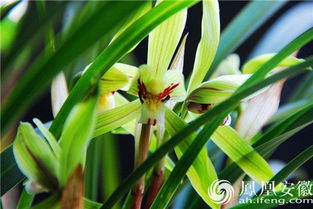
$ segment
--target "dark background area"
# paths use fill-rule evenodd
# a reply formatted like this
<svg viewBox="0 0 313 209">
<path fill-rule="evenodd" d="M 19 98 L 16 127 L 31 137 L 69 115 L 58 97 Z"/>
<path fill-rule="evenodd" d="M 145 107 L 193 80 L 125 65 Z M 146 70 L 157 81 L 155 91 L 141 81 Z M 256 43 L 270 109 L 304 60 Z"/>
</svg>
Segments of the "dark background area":
<svg viewBox="0 0 313 209">
<path fill-rule="evenodd" d="M 186 45 L 184 73 L 188 74 L 193 66 L 194 57 L 200 36 L 202 9 L 200 4 L 190 8 L 185 33 L 189 32 L 188 39 Z M 281 145 L 272 156 L 271 159 L 278 159 L 285 162 L 288 162 L 298 154 L 312 144 L 313 136 L 313 126 L 312 124 L 296 134 L 289 140 Z M 256 32 L 251 35 L 249 39 L 236 50 L 235 53 L 239 54 L 241 59 L 241 63 L 244 63 L 260 38 L 282 14 L 299 3 L 298 1 L 293 1 L 288 3 L 282 8 L 260 28 Z M 130 173 L 133 167 L 133 148 L 133 140 L 131 136 L 123 135 L 119 137 L 118 144 L 122 170 L 121 175 L 123 179 Z M 40 118 L 44 122 L 52 120 L 50 94 L 47 92 L 34 104 L 22 120 L 31 122 L 34 117 Z M 222 31 L 225 27 L 248 2 L 249 1 L 220 1 L 221 27 Z M 135 49 L 135 57 L 138 63 L 138 65 L 146 63 L 147 51 L 147 38 Z M 282 103 L 284 103 L 288 95 L 301 79 L 301 76 L 289 80 L 285 86 L 282 95 Z M 313 159 L 301 166 L 307 171 L 311 180 L 313 176 Z M 299 52 L 299 57 L 307 57 L 312 55 L 312 45 L 306 47 Z M 310 208 L 310 205 L 296 205 L 296 208 Z M 295 208 L 295 205 L 290 205 L 288 206 L 282 206 L 278 208 Z"/>
</svg>

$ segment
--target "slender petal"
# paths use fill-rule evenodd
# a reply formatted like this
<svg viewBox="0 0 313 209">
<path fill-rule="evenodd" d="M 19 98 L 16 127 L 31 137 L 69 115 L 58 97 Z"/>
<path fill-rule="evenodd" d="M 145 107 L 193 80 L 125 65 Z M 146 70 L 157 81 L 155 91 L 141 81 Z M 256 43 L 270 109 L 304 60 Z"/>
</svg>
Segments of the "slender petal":
<svg viewBox="0 0 313 209">
<path fill-rule="evenodd" d="M 148 59 L 147 64 L 153 69 L 156 79 L 162 77 L 165 72 L 168 68 L 176 48 L 178 44 L 184 29 L 187 15 L 187 9 L 184 9 L 171 17 L 160 25 L 150 33 L 149 37 L 148 50 Z M 160 4 L 160 1 L 156 2 Z"/>
<path fill-rule="evenodd" d="M 131 121 L 135 119 L 140 113 L 140 104 L 139 100 L 138 100 L 122 105 L 113 109 L 105 111 L 97 115 L 97 119 L 96 126 L 94 133 L 94 137 L 98 136 L 113 130 L 119 127 L 124 124 L 126 124 Z"/>
<path fill-rule="evenodd" d="M 137 73 L 137 68 L 133 66 L 125 64 L 117 63 L 104 74 L 101 79 L 99 84 L 100 90 L 100 94 L 105 93 L 107 93 L 115 91 L 122 89 L 122 90 L 126 90 L 129 88 L 130 84 Z"/>
<path fill-rule="evenodd" d="M 213 60 L 218 46 L 220 33 L 220 28 L 219 11 L 218 0 L 203 0 L 203 5 L 202 31 L 201 39 L 197 49 L 195 61 L 191 77 L 188 88 L 188 92 L 190 92 L 200 84 L 205 76 Z"/>
</svg>

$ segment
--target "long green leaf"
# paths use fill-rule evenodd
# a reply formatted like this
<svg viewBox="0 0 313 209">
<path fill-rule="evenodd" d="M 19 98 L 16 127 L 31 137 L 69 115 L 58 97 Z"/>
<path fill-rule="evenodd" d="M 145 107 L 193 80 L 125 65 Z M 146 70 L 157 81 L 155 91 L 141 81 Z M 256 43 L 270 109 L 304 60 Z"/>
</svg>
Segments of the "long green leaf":
<svg viewBox="0 0 313 209">
<path fill-rule="evenodd" d="M 273 69 L 288 56 L 290 55 L 304 45 L 310 42 L 313 38 L 313 28 L 312 28 L 299 36 L 291 42 L 281 50 L 274 56 L 264 64 L 244 83 L 238 90 L 240 91 L 240 89 L 250 85 L 262 79 Z"/>
<path fill-rule="evenodd" d="M 59 113 L 55 119 L 51 127 L 51 130 L 57 137 L 62 129 L 63 123 L 69 112 L 75 103 L 82 99 L 92 86 L 94 86 L 100 78 L 108 69 L 128 52 L 135 45 L 151 32 L 157 25 L 177 12 L 183 9 L 191 6 L 197 2 L 197 0 L 190 1 L 164 1 L 152 9 L 136 21 L 122 33 L 99 55 L 73 88 L 68 98 L 65 102 Z M 117 16 L 117 14 L 113 14 L 113 16 Z"/>
<path fill-rule="evenodd" d="M 234 129 L 228 126 L 222 126 L 217 128 L 211 137 L 214 143 L 215 143 L 238 165 L 253 179 L 260 183 L 263 181 L 267 181 L 272 178 L 274 174 L 271 168 L 265 160 L 253 149 L 249 143 L 244 140 Z"/>
<path fill-rule="evenodd" d="M 295 113 L 284 120 L 280 122 L 275 125 L 263 135 L 252 144 L 252 145 L 263 157 L 267 157 L 269 153 L 270 153 L 278 146 L 286 140 L 291 136 L 313 122 L 313 109 L 311 105 Z M 219 174 L 219 178 L 228 180 L 233 183 L 244 173 L 234 162 L 228 166 Z"/>
<path fill-rule="evenodd" d="M 12 188 L 21 182 L 25 178 L 17 166 L 13 153 L 13 145 L 10 145 L 9 147 L 4 150 L 1 154 L 1 168 L 2 166 L 1 173 L 1 196 L 7 192 Z"/>
<path fill-rule="evenodd" d="M 5 73 L 9 70 L 11 66 L 14 62 L 27 46 L 35 40 L 38 39 L 39 35 L 43 34 L 46 28 L 46 22 L 49 22 L 57 18 L 61 17 L 61 13 L 64 9 L 68 2 L 52 2 L 48 3 L 49 5 L 49 9 L 45 15 L 40 17 L 37 11 L 36 2 L 29 2 L 28 8 L 25 14 L 19 22 L 18 30 L 13 42 L 13 43 L 10 47 L 9 51 L 4 55 L 4 60 L 1 72 L 2 77 L 3 76 L 7 75 L 3 73 Z"/>
<path fill-rule="evenodd" d="M 222 120 L 227 116 L 219 114 L 227 113 L 233 108 L 235 108 L 238 102 L 249 95 L 281 79 L 303 72 L 305 68 L 313 64 L 313 58 L 305 62 L 287 69 L 272 76 L 245 89 L 241 90 L 240 94 L 238 94 L 229 98 L 201 116 L 195 120 L 189 123 L 184 129 L 180 131 L 152 154 L 132 173 L 127 177 L 117 189 L 104 204 L 102 208 L 109 208 L 125 194 L 136 181 L 139 178 L 150 168 L 158 161 L 178 144 L 187 136 L 198 129 L 202 125 L 212 120 L 217 121 L 216 118 Z M 198 149 L 201 150 L 202 146 L 199 146 Z M 194 140 L 193 144 L 194 143 L 198 140 Z"/>
<path fill-rule="evenodd" d="M 5 103 L 1 112 L 3 119 L 1 130 L 5 130 L 30 104 L 49 84 L 49 83 L 57 73 L 91 45 L 93 43 L 105 34 L 111 31 L 128 16 L 124 14 L 129 14 L 145 2 L 141 1 L 130 1 L 126 2 L 116 1 L 104 2 L 96 8 L 96 12 L 87 19 L 82 25 L 69 35 L 65 41 L 59 45 L 55 53 L 41 57 L 33 64 L 14 89 Z M 79 91 L 80 99 L 86 95 L 86 87 L 84 91 Z M 87 80 L 89 85 L 96 83 L 97 79 Z M 58 114 L 64 116 L 62 123 L 63 124 L 71 108 L 69 108 L 67 114 Z M 61 132 L 60 128 L 58 134 L 53 134 L 58 138 Z M 77 102 L 70 102 L 72 106 L 79 101 L 78 99 Z M 109 60 L 106 55 L 104 60 Z M 104 73 L 96 75 L 99 77 Z"/>
<path fill-rule="evenodd" d="M 197 192 L 203 199 L 205 202 L 213 208 L 219 208 L 219 205 L 212 201 L 208 195 L 207 189 L 211 184 L 214 180 L 217 180 L 217 175 L 214 167 L 210 159 L 209 159 L 207 151 L 204 146 L 194 161 L 190 169 L 188 170 L 187 175 L 194 188 Z M 166 122 L 165 124 L 167 132 L 172 136 L 180 130 L 182 130 L 187 124 L 186 122 L 169 109 L 166 109 Z M 189 136 L 175 147 L 175 151 L 178 157 L 180 158 L 190 145 L 195 138 L 195 134 Z"/>
<path fill-rule="evenodd" d="M 216 56 L 204 80 L 208 80 L 214 72 L 217 66 L 226 56 L 232 52 L 252 34 L 278 10 L 288 1 L 262 1 L 254 0 L 253 2 L 249 3 L 231 23 L 227 27 L 222 33 L 220 43 L 217 52 Z"/>
<path fill-rule="evenodd" d="M 288 99 L 288 103 L 299 101 L 300 99 L 304 99 L 309 98 L 307 99 L 312 99 L 313 95 L 313 72 L 308 72 L 307 74 L 303 76 L 303 77 L 299 83 L 299 85 L 291 94 Z"/>
<path fill-rule="evenodd" d="M 313 156 L 313 145 L 312 145 L 299 154 L 294 158 L 281 170 L 269 181 L 271 181 L 275 182 L 276 185 L 283 181 L 284 180 L 291 174 L 306 162 L 312 158 Z"/>
<path fill-rule="evenodd" d="M 34 195 L 30 194 L 28 194 L 26 190 L 25 191 L 25 187 L 22 191 L 21 195 L 20 195 L 17 207 L 17 209 L 27 209 L 31 207 L 34 197 Z"/>
<path fill-rule="evenodd" d="M 102 166 L 101 164 L 102 171 L 101 175 L 102 181 L 102 187 L 103 199 L 105 199 L 111 195 L 111 194 L 116 188 L 119 184 L 120 179 L 119 170 L 120 167 L 119 163 L 119 159 L 117 147 L 117 139 L 113 134 L 109 133 L 103 136 L 102 144 L 102 153 L 103 151 L 102 160 Z M 116 206 L 111 209 L 116 209 L 120 208 L 118 204 Z"/>
</svg>

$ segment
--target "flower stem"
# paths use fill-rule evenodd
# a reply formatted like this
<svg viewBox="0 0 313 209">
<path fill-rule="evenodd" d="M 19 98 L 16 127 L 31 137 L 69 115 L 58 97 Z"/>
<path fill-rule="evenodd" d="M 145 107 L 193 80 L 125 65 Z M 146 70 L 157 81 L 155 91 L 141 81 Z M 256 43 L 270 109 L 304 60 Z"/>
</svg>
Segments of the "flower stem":
<svg viewBox="0 0 313 209">
<path fill-rule="evenodd" d="M 166 158 L 163 158 L 154 169 L 153 172 L 151 181 L 150 186 L 148 192 L 147 198 L 146 200 L 145 209 L 149 209 L 151 206 L 160 189 L 163 184 L 164 178 L 164 162 Z"/>
<path fill-rule="evenodd" d="M 164 180 L 164 173 L 165 163 L 167 155 L 165 155 L 156 165 L 154 168 L 151 179 L 149 188 L 147 193 L 147 197 L 145 207 L 145 209 L 149 209 L 151 206 L 159 191 L 163 184 Z M 157 147 L 161 146 L 162 142 L 167 139 L 168 139 L 168 136 L 165 132 L 164 134 L 164 129 L 159 127 L 157 137 Z"/>
<path fill-rule="evenodd" d="M 152 125 L 148 124 L 142 124 L 139 142 L 139 145 L 137 158 L 135 163 L 135 167 L 138 167 L 147 157 L 149 149 L 150 140 L 152 132 Z M 140 209 L 141 207 L 143 196 L 144 190 L 145 176 L 143 175 L 137 182 L 133 188 L 131 194 L 132 192 L 131 205 L 131 209 Z"/>
</svg>

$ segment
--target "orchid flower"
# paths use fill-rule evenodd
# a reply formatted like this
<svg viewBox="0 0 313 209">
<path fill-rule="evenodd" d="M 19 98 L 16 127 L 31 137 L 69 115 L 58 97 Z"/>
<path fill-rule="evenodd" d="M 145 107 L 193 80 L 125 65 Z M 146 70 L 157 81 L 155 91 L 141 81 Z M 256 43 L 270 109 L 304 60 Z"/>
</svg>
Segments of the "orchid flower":
<svg viewBox="0 0 313 209">
<path fill-rule="evenodd" d="M 214 58 L 219 42 L 219 9 L 217 0 L 203 0 L 203 12 L 201 38 L 197 50 L 193 69 L 187 89 L 185 87 L 183 72 L 184 53 L 187 36 L 182 37 L 187 17 L 187 9 L 183 10 L 177 13 L 164 22 L 149 34 L 148 53 L 147 64 L 137 67 L 120 63 L 115 64 L 104 74 L 99 82 L 99 98 L 96 106 L 97 118 L 93 137 L 107 132 L 122 128 L 135 135 L 136 141 L 136 165 L 142 163 L 146 158 L 150 140 L 153 136 L 153 127 L 158 127 L 157 131 L 164 130 L 168 135 L 163 132 L 157 136 L 159 144 L 169 135 L 173 135 L 186 124 L 189 116 L 194 118 L 231 96 L 236 90 L 241 85 L 247 80 L 256 69 L 273 55 L 268 55 L 254 59 L 244 65 L 241 73 L 239 69 L 239 57 L 235 55 L 230 55 L 219 65 L 217 71 L 210 80 L 202 82 Z M 213 208 L 219 208 L 218 204 L 214 203 L 207 194 L 206 187 L 218 178 L 213 165 L 208 156 L 207 151 L 204 147 L 187 174 L 192 184 L 201 197 Z M 241 143 L 257 160 L 264 168 L 263 176 L 258 174 L 246 164 L 240 166 L 249 175 L 259 181 L 269 179 L 272 175 L 272 171 L 263 158 L 255 152 L 251 146 L 242 140 L 237 132 L 231 128 L 227 128 L 230 123 L 230 116 L 227 116 L 221 125 L 226 127 L 218 129 L 211 139 L 233 159 L 239 154 L 227 149 L 225 144 L 229 143 L 223 135 L 232 134 L 236 143 Z M 67 87 L 64 77 L 61 73 L 52 85 L 53 107 L 55 115 L 67 96 Z M 140 207 L 142 195 L 144 188 L 144 177 L 142 177 L 135 189 L 139 198 L 135 200 L 135 208 Z M 179 158 L 195 137 L 191 136 L 184 144 L 178 145 L 175 151 Z M 183 102 L 183 109 L 190 114 L 179 116 L 171 110 L 179 102 Z M 117 92 L 121 90 L 138 97 L 135 101 L 129 102 Z M 288 57 L 279 66 L 289 66 L 293 64 L 297 64 L 299 60 Z M 45 189 L 49 189 L 40 178 L 29 176 Z M 60 144 L 54 145 L 60 149 L 68 146 L 61 137 Z M 59 174 L 54 174 L 62 186 L 66 185 L 66 179 L 60 179 Z M 164 161 L 155 167 L 161 172 L 164 166 Z M 197 169 L 207 174 L 203 177 L 199 176 Z M 60 170 L 66 173 L 66 178 L 70 174 L 63 169 Z M 134 120 L 138 118 L 136 127 Z M 61 154 L 57 159 L 63 159 Z M 177 46 L 182 38 L 181 45 Z M 62 92 L 65 94 L 59 94 L 55 92 Z M 88 69 L 88 65 L 83 72 Z M 259 94 L 259 92 L 251 96 Z M 23 148 L 15 148 L 18 150 Z"/>
</svg>

